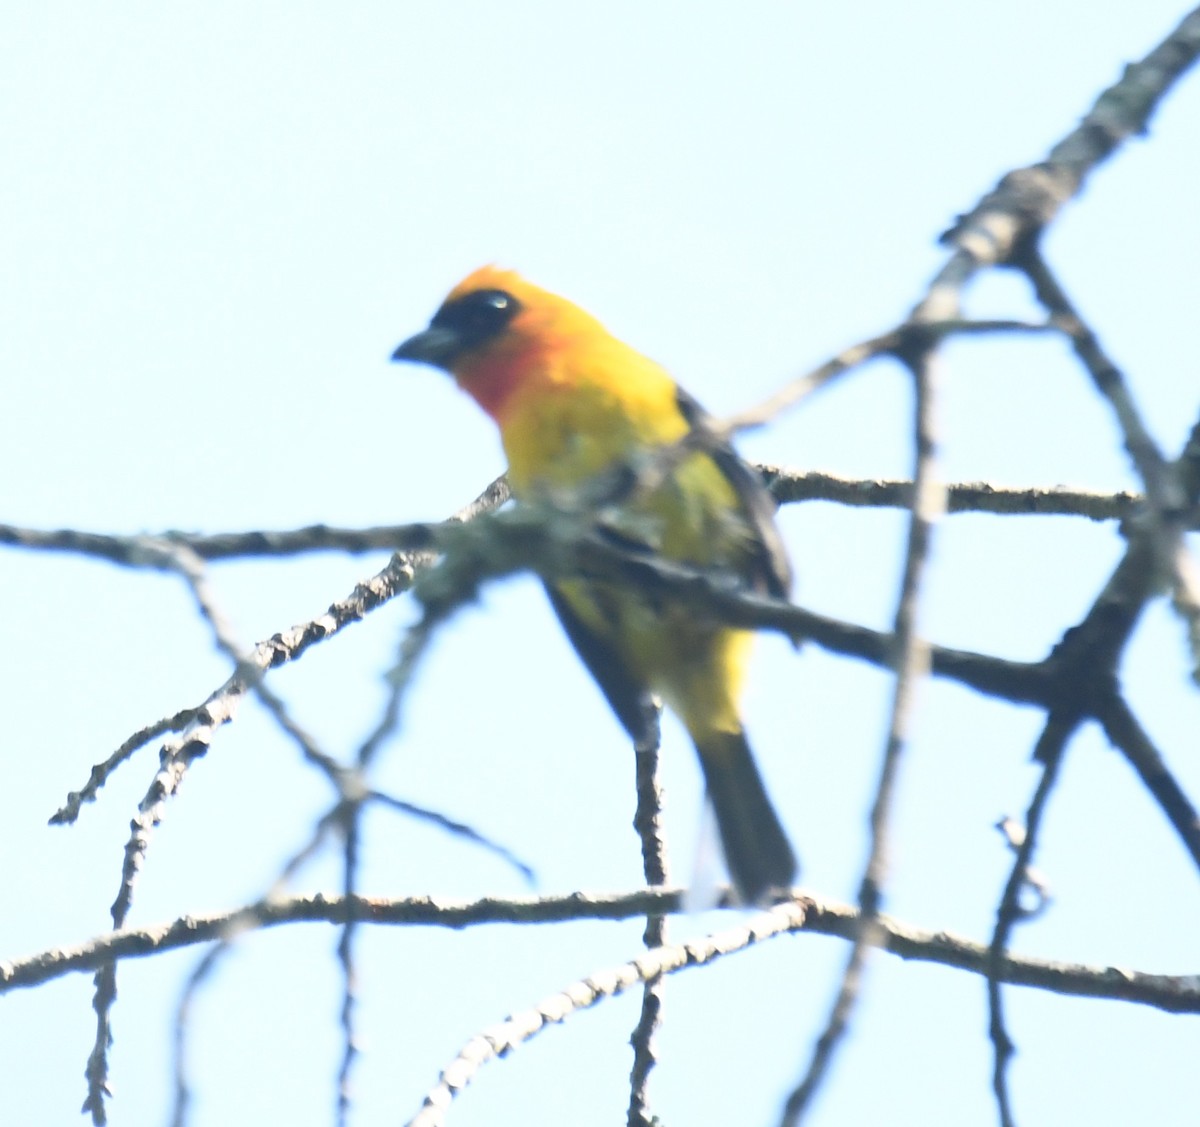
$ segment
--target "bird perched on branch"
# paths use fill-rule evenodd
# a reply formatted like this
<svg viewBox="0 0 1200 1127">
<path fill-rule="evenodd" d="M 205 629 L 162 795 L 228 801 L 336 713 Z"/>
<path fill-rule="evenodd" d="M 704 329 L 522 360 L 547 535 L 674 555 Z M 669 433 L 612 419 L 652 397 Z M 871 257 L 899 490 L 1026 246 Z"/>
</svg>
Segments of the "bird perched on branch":
<svg viewBox="0 0 1200 1127">
<path fill-rule="evenodd" d="M 747 590 L 783 598 L 789 594 L 790 568 L 773 519 L 775 504 L 758 477 L 727 444 L 709 433 L 706 413 L 661 367 L 610 334 L 598 321 L 568 300 L 528 283 L 516 273 L 485 266 L 454 287 L 426 329 L 399 345 L 392 359 L 432 364 L 449 372 L 497 424 L 508 460 L 509 483 L 518 501 L 582 495 L 591 483 L 626 472 L 627 488 L 605 499 L 599 527 L 620 545 L 685 567 L 734 575 Z M 730 874 L 741 901 L 754 905 L 791 886 L 797 869 L 792 849 L 764 787 L 743 730 L 737 703 L 752 635 L 634 584 L 580 578 L 556 578 L 545 587 L 568 636 L 637 747 L 653 744 L 657 728 L 654 692 L 680 717 L 696 746 Z"/>
</svg>

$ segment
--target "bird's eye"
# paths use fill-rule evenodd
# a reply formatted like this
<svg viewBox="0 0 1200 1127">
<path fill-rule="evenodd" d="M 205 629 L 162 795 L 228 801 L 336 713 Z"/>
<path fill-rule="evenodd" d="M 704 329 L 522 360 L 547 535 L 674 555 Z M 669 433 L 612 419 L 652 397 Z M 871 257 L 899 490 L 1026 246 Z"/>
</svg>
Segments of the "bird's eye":
<svg viewBox="0 0 1200 1127">
<path fill-rule="evenodd" d="M 520 309 L 520 303 L 510 294 L 501 290 L 479 290 L 467 294 L 443 306 L 431 321 L 433 326 L 455 331 L 464 348 L 475 347 L 500 334 Z"/>
</svg>

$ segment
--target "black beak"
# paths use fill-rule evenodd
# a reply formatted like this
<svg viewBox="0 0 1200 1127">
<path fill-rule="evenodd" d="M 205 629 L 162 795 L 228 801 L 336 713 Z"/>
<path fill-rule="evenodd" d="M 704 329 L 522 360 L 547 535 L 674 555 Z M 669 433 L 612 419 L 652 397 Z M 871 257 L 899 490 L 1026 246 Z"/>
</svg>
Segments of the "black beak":
<svg viewBox="0 0 1200 1127">
<path fill-rule="evenodd" d="M 449 370 L 453 359 L 462 351 L 462 341 L 457 333 L 449 329 L 432 326 L 406 340 L 396 348 L 391 357 L 391 361 L 406 361 L 424 363 Z"/>
</svg>

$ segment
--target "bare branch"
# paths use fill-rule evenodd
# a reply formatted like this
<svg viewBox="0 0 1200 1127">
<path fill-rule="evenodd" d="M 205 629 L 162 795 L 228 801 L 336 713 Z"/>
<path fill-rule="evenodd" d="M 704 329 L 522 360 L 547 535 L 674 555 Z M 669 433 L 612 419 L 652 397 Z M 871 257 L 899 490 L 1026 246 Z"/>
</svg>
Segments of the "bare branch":
<svg viewBox="0 0 1200 1127">
<path fill-rule="evenodd" d="M 555 1024 L 637 984 L 658 980 L 664 975 L 706 963 L 802 926 L 806 915 L 802 902 L 789 902 L 755 916 L 744 925 L 682 944 L 655 948 L 621 966 L 589 976 L 476 1035 L 443 1072 L 437 1086 L 427 1094 L 421 1110 L 409 1123 L 409 1127 L 441 1127 L 451 1101 L 471 1082 L 481 1066 L 496 1057 L 508 1054 L 551 1024 Z"/>
<path fill-rule="evenodd" d="M 662 823 L 662 787 L 660 782 L 658 732 L 656 727 L 653 746 L 635 748 L 637 802 L 634 823 L 641 845 L 646 884 L 652 888 L 666 886 L 668 879 L 667 852 Z M 649 1110 L 648 1085 L 650 1073 L 657 1062 L 655 1035 L 660 1025 L 665 995 L 665 980 L 657 977 L 645 982 L 639 1019 L 630 1039 L 634 1054 L 630 1077 L 630 1100 L 627 1115 L 627 1127 L 653 1127 L 653 1118 Z M 666 916 L 655 913 L 647 916 L 642 942 L 649 950 L 663 946 L 667 939 Z"/>
<path fill-rule="evenodd" d="M 1140 495 L 1127 492 L 1107 493 L 1061 487 L 1001 487 L 988 482 L 962 482 L 945 485 L 948 513 L 987 513 L 1013 515 L 1083 516 L 1095 521 L 1127 519 L 1133 515 L 1142 500 Z M 818 471 L 797 472 L 766 463 L 758 467 L 772 493 L 781 504 L 799 501 L 824 500 L 859 507 L 909 508 L 913 485 L 911 481 L 878 479 L 852 479 Z"/>
<path fill-rule="evenodd" d="M 869 361 L 884 356 L 901 357 L 911 349 L 914 323 L 908 322 L 880 335 L 853 345 L 811 371 L 797 378 L 759 404 L 720 421 L 713 431 L 725 439 L 736 433 L 761 427 L 839 377 L 852 371 Z M 1038 334 L 1056 331 L 1058 327 L 1051 321 L 1039 324 L 1012 320 L 971 320 L 948 318 L 919 326 L 923 347 L 952 336 L 1006 333 Z"/>
<path fill-rule="evenodd" d="M 915 461 L 911 513 L 903 574 L 895 614 L 893 659 L 896 676 L 887 739 L 870 819 L 870 852 L 859 890 L 860 924 L 843 972 L 840 988 L 824 1029 L 815 1046 L 805 1075 L 786 1101 L 782 1117 L 785 1127 L 800 1123 L 827 1073 L 838 1045 L 848 1029 L 870 948 L 882 942 L 882 931 L 877 924 L 886 876 L 892 809 L 901 757 L 904 749 L 918 683 L 930 670 L 929 648 L 917 631 L 918 603 L 922 580 L 927 566 L 934 525 L 945 509 L 945 491 L 936 479 L 936 465 L 934 353 L 931 343 L 907 356 L 915 385 L 914 437 Z"/>
<path fill-rule="evenodd" d="M 957 315 L 957 296 L 965 282 L 981 268 L 1008 263 L 1023 246 L 1035 240 L 1066 203 L 1081 190 L 1087 176 L 1129 138 L 1145 132 L 1150 118 L 1170 89 L 1200 54 L 1200 10 L 1192 11 L 1165 40 L 1140 61 L 1127 67 L 1119 81 L 1102 93 L 1077 128 L 1052 147 L 1045 161 L 1011 172 L 969 212 L 961 216 L 941 240 L 955 250 L 931 286 L 924 305 L 931 320 Z"/>
<path fill-rule="evenodd" d="M 1067 742 L 1078 723 L 1077 717 L 1050 713 L 1035 751 L 1035 757 L 1045 766 L 1025 818 L 1022 837 L 1015 850 L 1016 856 L 997 911 L 997 919 L 989 949 L 988 994 L 990 1022 L 989 1028 L 993 1046 L 993 1086 L 1001 1127 L 1015 1127 L 1007 1081 L 1007 1067 L 1015 1049 L 1004 1022 L 999 967 L 1003 961 L 1012 929 L 1025 915 L 1021 902 L 1021 893 L 1029 879 L 1030 865 L 1047 803 L 1056 782 Z"/>
<path fill-rule="evenodd" d="M 90 971 L 112 961 L 139 958 L 222 939 L 232 926 L 243 932 L 303 922 L 341 925 L 348 911 L 342 898 L 317 895 L 282 897 L 228 912 L 183 917 L 163 924 L 114 931 L 74 946 L 53 948 L 20 958 L 0 962 L 0 994 L 36 986 L 71 974 Z M 577 893 L 555 897 L 487 898 L 467 902 L 431 897 L 395 899 L 359 897 L 360 918 L 369 925 L 444 927 L 456 930 L 484 924 L 546 925 L 574 921 L 617 921 L 682 912 L 683 889 L 668 888 L 615 894 Z M 1069 963 L 1005 954 L 997 967 L 1002 981 L 1061 994 L 1133 1003 L 1172 1013 L 1200 1013 L 1200 975 L 1164 975 L 1126 968 Z M 945 932 L 931 932 L 883 915 L 878 918 L 884 933 L 883 949 L 903 959 L 937 964 L 986 977 L 991 965 L 989 946 Z M 852 906 L 803 894 L 794 899 L 805 908 L 800 930 L 843 939 L 853 938 L 859 913 Z"/>
</svg>

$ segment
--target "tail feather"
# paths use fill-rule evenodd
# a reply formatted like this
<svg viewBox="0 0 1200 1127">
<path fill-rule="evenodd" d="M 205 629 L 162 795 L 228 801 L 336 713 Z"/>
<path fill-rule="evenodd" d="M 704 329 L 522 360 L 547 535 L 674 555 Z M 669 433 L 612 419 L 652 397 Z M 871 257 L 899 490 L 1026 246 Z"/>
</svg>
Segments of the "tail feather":
<svg viewBox="0 0 1200 1127">
<path fill-rule="evenodd" d="M 697 747 L 715 814 L 728 869 L 740 901 L 748 905 L 762 904 L 772 890 L 787 890 L 795 882 L 797 862 L 789 841 L 769 798 L 745 737 L 742 733 L 714 732 L 697 741 Z"/>
</svg>

